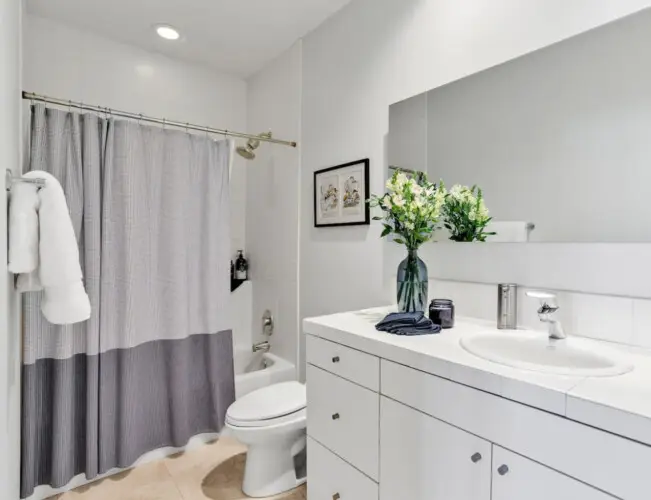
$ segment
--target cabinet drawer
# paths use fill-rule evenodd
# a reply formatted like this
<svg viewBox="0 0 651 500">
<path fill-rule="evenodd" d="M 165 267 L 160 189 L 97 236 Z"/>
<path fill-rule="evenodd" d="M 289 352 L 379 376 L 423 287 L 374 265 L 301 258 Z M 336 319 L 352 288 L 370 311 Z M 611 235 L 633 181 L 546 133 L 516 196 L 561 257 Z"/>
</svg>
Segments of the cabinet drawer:
<svg viewBox="0 0 651 500">
<path fill-rule="evenodd" d="M 492 499 L 497 500 L 520 500 L 524 498 L 531 500 L 615 500 L 615 498 L 555 471 L 531 461 L 519 455 L 495 446 L 493 453 L 493 465 L 494 471 L 492 487 Z"/>
<path fill-rule="evenodd" d="M 377 392 L 379 391 L 380 366 L 379 358 L 347 347 L 339 344 L 308 335 L 306 340 L 307 362 Z"/>
<path fill-rule="evenodd" d="M 352 383 L 312 365 L 308 365 L 307 376 L 308 409 L 307 414 L 307 434 L 376 481 L 378 477 L 379 431 L 379 394 Z"/>
<path fill-rule="evenodd" d="M 308 437 L 308 499 L 313 500 L 332 500 L 336 498 L 343 500 L 378 500 L 378 485 L 318 443 L 312 439 Z"/>
<path fill-rule="evenodd" d="M 407 499 L 412 500 L 491 500 L 491 443 L 389 399 L 383 397 L 381 401 L 381 439 L 380 496 L 381 500 Z"/>
</svg>

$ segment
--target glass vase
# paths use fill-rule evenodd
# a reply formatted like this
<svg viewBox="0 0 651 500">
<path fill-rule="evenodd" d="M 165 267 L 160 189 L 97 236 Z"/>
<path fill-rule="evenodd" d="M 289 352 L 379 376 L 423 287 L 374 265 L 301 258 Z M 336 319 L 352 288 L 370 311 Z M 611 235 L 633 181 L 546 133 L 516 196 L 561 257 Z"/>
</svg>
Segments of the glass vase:
<svg viewBox="0 0 651 500">
<path fill-rule="evenodd" d="M 427 306 L 428 294 L 428 273 L 426 264 L 418 257 L 417 249 L 408 249 L 408 256 L 399 264 L 397 274 L 397 299 L 400 312 L 425 312 Z"/>
</svg>

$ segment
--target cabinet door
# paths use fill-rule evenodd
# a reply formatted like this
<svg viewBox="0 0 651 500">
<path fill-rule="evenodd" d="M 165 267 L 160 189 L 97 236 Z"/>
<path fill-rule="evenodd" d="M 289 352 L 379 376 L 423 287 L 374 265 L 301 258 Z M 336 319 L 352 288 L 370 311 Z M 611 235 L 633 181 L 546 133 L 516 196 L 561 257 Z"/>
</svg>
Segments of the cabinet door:
<svg viewBox="0 0 651 500">
<path fill-rule="evenodd" d="M 380 500 L 408 499 L 413 500 L 490 500 L 491 462 L 491 444 L 486 441 L 394 401 L 383 397 L 381 401 L 380 424 L 381 429 L 380 446 L 381 453 Z"/>
<path fill-rule="evenodd" d="M 493 454 L 493 467 L 492 500 L 614 500 L 615 498 L 578 481 L 521 456 L 494 445 Z"/>
</svg>

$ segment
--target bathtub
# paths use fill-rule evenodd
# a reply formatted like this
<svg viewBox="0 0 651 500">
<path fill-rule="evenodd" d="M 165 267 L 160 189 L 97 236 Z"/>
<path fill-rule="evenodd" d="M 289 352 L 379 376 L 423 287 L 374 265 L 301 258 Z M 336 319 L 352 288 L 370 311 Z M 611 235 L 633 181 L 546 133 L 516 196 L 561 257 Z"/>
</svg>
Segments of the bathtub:
<svg viewBox="0 0 651 500">
<path fill-rule="evenodd" d="M 234 356 L 235 380 L 236 398 L 238 399 L 247 394 L 253 391 L 269 385 L 281 382 L 296 380 L 296 370 L 294 364 L 271 353 L 254 353 L 249 349 L 235 349 Z"/>
</svg>

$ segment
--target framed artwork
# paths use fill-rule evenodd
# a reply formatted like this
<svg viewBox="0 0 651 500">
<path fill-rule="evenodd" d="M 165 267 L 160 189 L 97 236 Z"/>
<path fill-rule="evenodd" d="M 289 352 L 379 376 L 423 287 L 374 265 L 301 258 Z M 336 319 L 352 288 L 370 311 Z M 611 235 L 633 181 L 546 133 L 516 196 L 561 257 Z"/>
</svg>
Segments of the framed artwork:
<svg viewBox="0 0 651 500">
<path fill-rule="evenodd" d="M 314 175 L 314 227 L 361 225 L 370 225 L 370 210 L 366 200 L 369 196 L 369 158 L 316 171 Z"/>
</svg>

